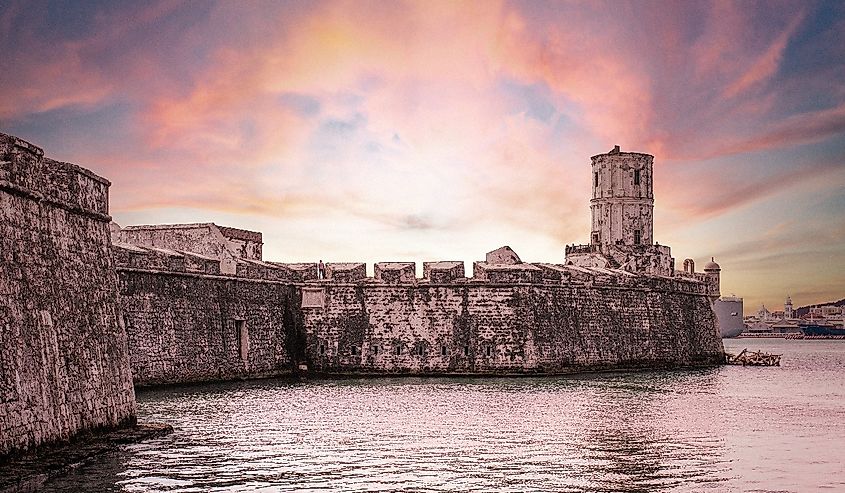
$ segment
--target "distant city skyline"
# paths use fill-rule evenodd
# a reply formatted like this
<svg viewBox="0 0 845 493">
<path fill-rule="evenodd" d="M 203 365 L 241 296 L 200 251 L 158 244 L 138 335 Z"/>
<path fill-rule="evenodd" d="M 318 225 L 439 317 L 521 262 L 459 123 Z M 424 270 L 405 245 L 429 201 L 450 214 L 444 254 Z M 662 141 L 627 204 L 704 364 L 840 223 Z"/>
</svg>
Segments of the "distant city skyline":
<svg viewBox="0 0 845 493">
<path fill-rule="evenodd" d="M 4 59 L 0 79 L 0 130 L 43 146 L 50 157 L 80 164 L 111 180 L 111 214 L 120 225 L 210 221 L 264 233 L 264 259 L 284 261 L 408 261 L 479 260 L 489 251 L 508 244 L 526 261 L 564 262 L 564 245 L 590 242 L 590 157 L 620 145 L 622 150 L 654 154 L 655 241 L 670 246 L 678 268 L 688 256 L 700 268 L 713 256 L 722 268 L 722 294 L 743 297 L 745 313 L 781 306 L 788 294 L 796 307 L 845 299 L 845 2 L 214 2 L 10 2 L 0 5 L 0 49 Z"/>
</svg>

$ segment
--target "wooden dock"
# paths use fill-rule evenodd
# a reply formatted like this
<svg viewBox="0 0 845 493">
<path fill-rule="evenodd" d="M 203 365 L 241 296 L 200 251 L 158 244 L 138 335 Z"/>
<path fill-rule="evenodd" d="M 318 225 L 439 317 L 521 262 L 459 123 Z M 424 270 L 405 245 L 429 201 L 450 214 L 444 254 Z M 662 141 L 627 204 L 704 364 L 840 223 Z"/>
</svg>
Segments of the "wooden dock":
<svg viewBox="0 0 845 493">
<path fill-rule="evenodd" d="M 754 366 L 780 366 L 780 361 L 781 355 L 765 353 L 760 351 L 750 352 L 746 348 L 737 355 L 726 352 L 726 363 L 731 365 Z"/>
</svg>

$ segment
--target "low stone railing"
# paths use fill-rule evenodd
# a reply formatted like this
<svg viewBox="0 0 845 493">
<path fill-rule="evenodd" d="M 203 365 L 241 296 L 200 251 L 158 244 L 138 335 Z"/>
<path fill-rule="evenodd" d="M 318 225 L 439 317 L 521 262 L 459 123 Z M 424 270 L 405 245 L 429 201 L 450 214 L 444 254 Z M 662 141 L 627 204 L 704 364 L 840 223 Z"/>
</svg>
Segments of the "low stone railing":
<svg viewBox="0 0 845 493">
<path fill-rule="evenodd" d="M 565 250 L 566 255 L 572 254 L 595 253 L 601 251 L 601 245 L 588 244 L 586 245 L 576 245 L 566 245 Z"/>
</svg>

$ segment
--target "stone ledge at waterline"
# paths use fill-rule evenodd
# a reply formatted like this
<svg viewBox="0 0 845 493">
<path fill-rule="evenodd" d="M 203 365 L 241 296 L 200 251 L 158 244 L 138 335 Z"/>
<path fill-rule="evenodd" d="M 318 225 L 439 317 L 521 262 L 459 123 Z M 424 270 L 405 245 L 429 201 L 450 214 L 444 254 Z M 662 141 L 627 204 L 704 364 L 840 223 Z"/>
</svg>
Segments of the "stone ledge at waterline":
<svg viewBox="0 0 845 493">
<path fill-rule="evenodd" d="M 41 447 L 32 451 L 7 457 L 0 465 L 0 493 L 12 493 L 37 491 L 41 485 L 51 478 L 67 473 L 73 469 L 79 467 L 99 455 L 117 450 L 121 445 L 133 443 L 173 433 L 173 427 L 159 423 L 149 423 L 136 425 L 102 433 L 82 433 L 76 436 L 72 442 L 59 445 Z"/>
</svg>

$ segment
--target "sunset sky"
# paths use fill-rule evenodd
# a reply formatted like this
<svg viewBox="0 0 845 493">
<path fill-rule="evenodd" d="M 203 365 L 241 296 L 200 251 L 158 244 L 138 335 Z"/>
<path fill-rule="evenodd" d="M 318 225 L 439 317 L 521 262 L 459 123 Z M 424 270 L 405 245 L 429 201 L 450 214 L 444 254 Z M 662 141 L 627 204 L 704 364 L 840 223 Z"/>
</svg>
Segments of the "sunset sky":
<svg viewBox="0 0 845 493">
<path fill-rule="evenodd" d="M 655 240 L 671 247 L 678 266 L 689 256 L 700 266 L 713 255 L 722 267 L 722 293 L 744 296 L 746 314 L 761 306 L 780 309 L 788 293 L 797 306 L 845 297 L 845 2 L 433 2 L 257 2 L 116 2 L 0 1 L 0 130 L 42 146 L 48 156 L 82 165 L 112 180 L 111 213 L 119 225 L 207 221 L 264 232 L 264 259 L 283 261 L 465 260 L 468 264 L 501 245 L 509 245 L 526 261 L 564 262 L 564 244 L 589 242 L 590 156 L 613 148 L 655 154 Z"/>
</svg>

